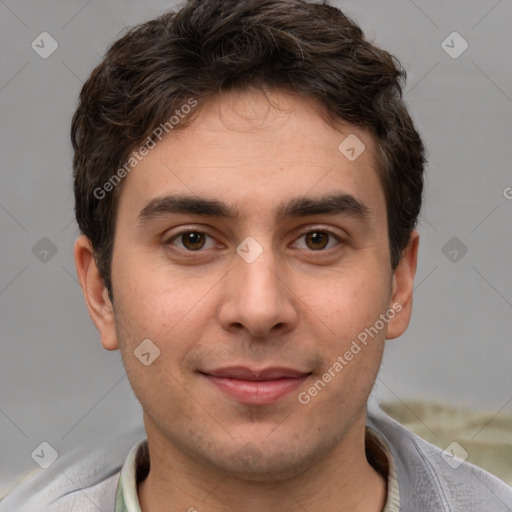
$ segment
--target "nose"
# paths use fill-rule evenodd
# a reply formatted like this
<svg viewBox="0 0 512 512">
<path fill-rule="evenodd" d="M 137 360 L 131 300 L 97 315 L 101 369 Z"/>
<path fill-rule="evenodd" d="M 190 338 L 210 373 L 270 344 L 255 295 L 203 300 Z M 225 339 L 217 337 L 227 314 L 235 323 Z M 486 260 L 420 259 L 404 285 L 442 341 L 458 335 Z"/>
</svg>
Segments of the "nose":
<svg viewBox="0 0 512 512">
<path fill-rule="evenodd" d="M 235 254 L 231 270 L 224 280 L 223 300 L 219 312 L 219 322 L 224 329 L 233 332 L 244 330 L 253 338 L 264 338 L 283 334 L 294 328 L 298 319 L 298 298 L 296 294 L 290 273 L 285 271 L 283 262 L 278 262 L 270 249 L 265 249 L 252 263 L 237 254 Z"/>
</svg>

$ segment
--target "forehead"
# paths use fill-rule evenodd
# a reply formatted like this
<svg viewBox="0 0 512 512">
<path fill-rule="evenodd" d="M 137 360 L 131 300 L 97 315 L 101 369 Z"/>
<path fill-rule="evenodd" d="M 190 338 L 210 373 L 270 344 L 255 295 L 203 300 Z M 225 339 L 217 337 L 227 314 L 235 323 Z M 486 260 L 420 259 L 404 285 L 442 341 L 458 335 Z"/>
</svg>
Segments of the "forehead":
<svg viewBox="0 0 512 512">
<path fill-rule="evenodd" d="M 374 214 L 385 214 L 384 194 L 376 170 L 374 143 L 370 136 L 361 129 L 347 125 L 334 128 L 325 122 L 321 108 L 313 101 L 281 92 L 244 91 L 221 94 L 202 105 L 193 123 L 172 132 L 155 146 L 126 177 L 118 210 L 143 210 L 151 200 L 173 194 L 214 198 L 236 208 L 238 220 L 252 214 L 261 216 L 264 211 L 278 212 L 278 205 L 295 197 L 308 197 L 323 196 L 332 192 L 350 195 L 368 205 Z"/>
</svg>

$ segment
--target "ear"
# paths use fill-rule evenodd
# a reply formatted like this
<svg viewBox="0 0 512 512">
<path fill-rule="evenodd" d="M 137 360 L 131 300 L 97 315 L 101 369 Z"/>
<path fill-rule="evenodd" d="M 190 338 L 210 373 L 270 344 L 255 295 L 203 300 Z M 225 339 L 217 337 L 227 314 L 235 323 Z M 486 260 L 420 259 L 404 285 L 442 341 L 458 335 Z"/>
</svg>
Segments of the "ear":
<svg viewBox="0 0 512 512">
<path fill-rule="evenodd" d="M 404 333 L 409 324 L 412 312 L 413 292 L 414 279 L 416 271 L 417 263 L 419 240 L 419 233 L 414 230 L 411 233 L 408 244 L 402 253 L 402 257 L 398 265 L 393 274 L 392 281 L 392 295 L 389 307 L 397 312 L 394 318 L 389 321 L 387 330 L 386 339 L 393 339 L 398 337 Z"/>
<path fill-rule="evenodd" d="M 107 290 L 97 268 L 91 243 L 86 236 L 82 235 L 75 241 L 74 252 L 74 256 L 78 279 L 80 283 L 90 317 L 98 330 L 100 334 L 102 344 L 105 349 L 110 350 L 118 349 L 117 335 L 115 329 L 113 305 L 109 298 Z"/>
</svg>

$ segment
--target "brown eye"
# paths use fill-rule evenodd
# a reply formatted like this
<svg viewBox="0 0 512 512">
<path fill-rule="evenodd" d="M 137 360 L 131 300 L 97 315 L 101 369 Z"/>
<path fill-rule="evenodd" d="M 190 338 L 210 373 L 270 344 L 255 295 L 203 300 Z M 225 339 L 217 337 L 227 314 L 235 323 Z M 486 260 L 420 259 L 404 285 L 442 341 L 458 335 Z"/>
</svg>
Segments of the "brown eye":
<svg viewBox="0 0 512 512">
<path fill-rule="evenodd" d="M 201 249 L 204 245 L 204 234 L 196 232 L 189 232 L 181 235 L 183 244 L 187 249 L 194 250 Z"/>
<path fill-rule="evenodd" d="M 181 244 L 176 246 L 179 248 L 191 252 L 200 250 L 204 248 L 206 243 L 207 237 L 212 238 L 208 235 L 200 231 L 194 231 L 190 230 L 188 231 L 183 231 L 177 234 L 170 239 L 166 243 L 169 245 L 175 245 L 175 242 L 181 242 Z"/>
<path fill-rule="evenodd" d="M 325 232 L 314 231 L 306 234 L 306 242 L 310 248 L 317 250 L 318 249 L 324 249 L 328 242 L 328 236 Z"/>
<path fill-rule="evenodd" d="M 331 241 L 338 242 L 333 245 L 339 245 L 340 241 L 341 242 L 340 238 L 330 231 L 317 229 L 319 230 L 311 230 L 303 234 L 299 239 L 304 238 L 305 242 L 305 248 L 315 251 L 320 251 L 326 248 L 330 249 L 334 246 L 327 247 Z"/>
</svg>

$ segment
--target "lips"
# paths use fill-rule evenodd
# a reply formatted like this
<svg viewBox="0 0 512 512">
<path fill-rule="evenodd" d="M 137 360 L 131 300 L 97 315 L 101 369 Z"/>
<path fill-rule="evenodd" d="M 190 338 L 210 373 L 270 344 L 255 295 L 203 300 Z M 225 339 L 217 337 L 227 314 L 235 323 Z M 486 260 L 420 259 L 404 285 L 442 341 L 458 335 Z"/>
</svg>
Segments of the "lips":
<svg viewBox="0 0 512 512">
<path fill-rule="evenodd" d="M 233 366 L 200 372 L 206 379 L 224 394 L 241 403 L 259 405 L 274 403 L 283 398 L 297 388 L 308 378 L 311 373 L 284 367 L 271 367 L 263 369 L 255 369 L 239 366 Z"/>
<path fill-rule="evenodd" d="M 279 367 L 273 367 L 260 370 L 252 370 L 246 367 L 236 366 L 238 367 L 231 367 L 218 369 L 205 372 L 203 373 L 216 377 L 255 381 L 267 381 L 285 378 L 295 378 L 302 377 L 309 374 L 294 369 Z"/>
</svg>

